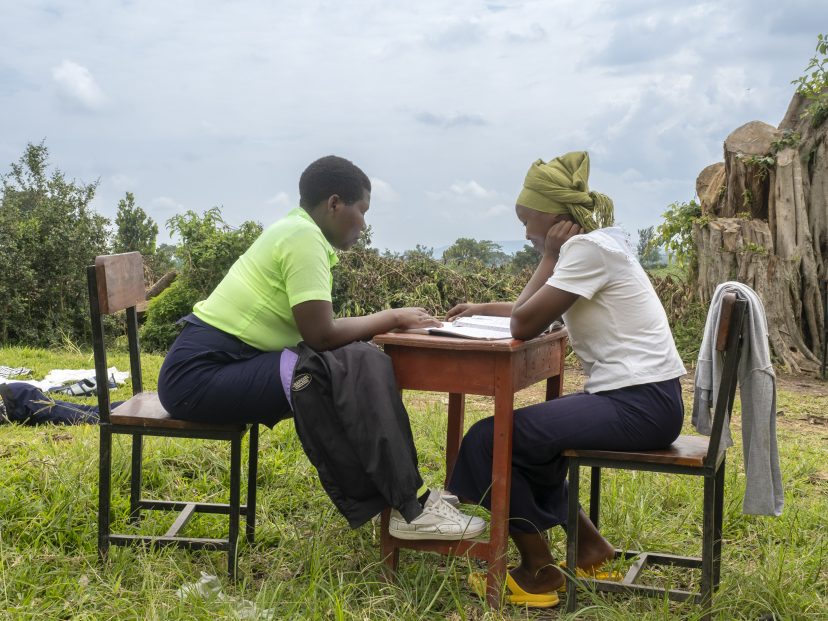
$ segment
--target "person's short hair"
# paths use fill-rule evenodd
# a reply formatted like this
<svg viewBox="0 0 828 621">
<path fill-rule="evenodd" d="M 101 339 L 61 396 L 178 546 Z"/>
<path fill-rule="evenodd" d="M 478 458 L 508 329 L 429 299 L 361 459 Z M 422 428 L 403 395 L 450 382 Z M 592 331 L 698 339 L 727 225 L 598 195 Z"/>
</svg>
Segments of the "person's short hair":
<svg viewBox="0 0 828 621">
<path fill-rule="evenodd" d="M 363 195 L 363 190 L 371 191 L 371 183 L 366 174 L 349 160 L 333 155 L 329 155 L 316 160 L 307 167 L 302 174 L 299 181 L 300 205 L 307 208 L 315 206 L 332 195 L 336 194 L 348 205 L 361 199 Z"/>
</svg>

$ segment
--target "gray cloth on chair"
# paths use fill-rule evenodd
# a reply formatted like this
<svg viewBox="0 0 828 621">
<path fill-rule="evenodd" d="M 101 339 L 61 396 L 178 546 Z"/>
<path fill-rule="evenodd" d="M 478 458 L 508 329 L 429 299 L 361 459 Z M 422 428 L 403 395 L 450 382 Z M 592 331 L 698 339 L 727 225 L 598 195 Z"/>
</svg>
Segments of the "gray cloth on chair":
<svg viewBox="0 0 828 621">
<path fill-rule="evenodd" d="M 775 374 L 770 359 L 767 322 L 763 305 L 755 291 L 743 283 L 730 281 L 721 284 L 716 288 L 711 302 L 697 364 L 692 424 L 701 434 L 710 435 L 712 428 L 712 412 L 719 387 L 721 356 L 715 348 L 721 299 L 725 291 L 736 291 L 748 301 L 742 356 L 738 370 L 742 420 L 742 435 L 746 482 L 743 512 L 749 514 L 778 516 L 782 512 L 784 501 L 776 434 L 776 399 Z M 721 451 L 733 444 L 727 420 L 722 433 Z"/>
</svg>

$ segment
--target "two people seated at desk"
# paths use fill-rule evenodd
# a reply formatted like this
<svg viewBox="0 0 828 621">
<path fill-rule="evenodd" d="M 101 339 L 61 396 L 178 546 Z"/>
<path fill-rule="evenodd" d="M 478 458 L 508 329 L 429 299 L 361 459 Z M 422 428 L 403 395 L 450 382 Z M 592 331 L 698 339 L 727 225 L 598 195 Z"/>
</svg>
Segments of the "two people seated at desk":
<svg viewBox="0 0 828 621">
<path fill-rule="evenodd" d="M 685 373 L 660 302 L 620 229 L 613 228 L 613 201 L 588 189 L 589 157 L 581 151 L 531 165 L 515 210 L 528 238 L 544 256 L 516 303 L 462 304 L 449 311 L 448 319 L 468 314 L 510 315 L 512 334 L 526 340 L 538 335 L 553 321 L 563 317 L 587 378 L 584 392 L 515 411 L 509 532 L 521 555 L 521 564 L 511 572 L 513 580 L 528 593 L 553 593 L 565 581 L 548 548 L 542 532 L 566 521 L 566 464 L 559 454 L 566 448 L 635 450 L 667 447 L 678 435 L 684 414 L 678 377 Z M 261 423 L 270 426 L 291 415 L 291 396 L 309 385 L 293 375 L 299 341 L 315 351 L 327 352 L 390 330 L 435 326 L 438 322 L 421 308 L 393 309 L 362 317 L 334 318 L 331 302 L 331 268 L 337 261 L 334 248 L 346 250 L 358 240 L 369 205 L 371 185 L 365 173 L 348 161 L 331 155 L 311 163 L 300 179 L 300 206 L 264 231 L 206 300 L 197 303 L 162 365 L 158 386 L 160 401 L 174 417 L 198 421 Z M 476 536 L 486 528 L 483 520 L 460 513 L 439 490 L 427 490 L 416 472 L 416 453 L 406 419 L 399 435 L 406 440 L 396 459 L 409 459 L 416 486 L 405 480 L 405 499 L 393 503 L 390 534 L 403 539 L 462 539 Z M 448 489 L 464 500 L 488 506 L 492 461 L 492 418 L 474 424 L 463 441 Z M 582 512 L 577 526 L 581 535 L 579 568 L 597 569 L 614 551 Z M 367 438 L 381 445 L 383 438 Z M 375 467 L 365 477 L 377 476 Z"/>
</svg>

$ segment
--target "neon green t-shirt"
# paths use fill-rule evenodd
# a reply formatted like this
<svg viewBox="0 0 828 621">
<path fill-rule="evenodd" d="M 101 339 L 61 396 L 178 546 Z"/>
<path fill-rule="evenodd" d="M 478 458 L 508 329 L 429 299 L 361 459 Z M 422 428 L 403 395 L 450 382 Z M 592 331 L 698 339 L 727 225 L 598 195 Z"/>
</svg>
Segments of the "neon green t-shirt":
<svg viewBox="0 0 828 621">
<path fill-rule="evenodd" d="M 301 339 L 292 311 L 293 306 L 311 300 L 332 301 L 332 268 L 338 260 L 334 250 L 310 215 L 300 206 L 266 229 L 250 247 L 232 266 L 227 274 L 207 299 L 194 304 L 193 312 L 198 318 L 262 351 L 279 351 L 289 346 L 295 346 Z"/>
</svg>

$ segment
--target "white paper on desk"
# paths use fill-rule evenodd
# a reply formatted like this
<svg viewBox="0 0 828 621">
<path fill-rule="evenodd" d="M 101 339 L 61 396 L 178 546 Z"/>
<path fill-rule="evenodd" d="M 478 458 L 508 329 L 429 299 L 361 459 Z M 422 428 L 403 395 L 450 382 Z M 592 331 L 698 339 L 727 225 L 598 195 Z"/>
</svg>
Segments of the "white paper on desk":
<svg viewBox="0 0 828 621">
<path fill-rule="evenodd" d="M 510 329 L 510 317 L 503 317 L 475 315 L 468 317 L 463 317 L 450 322 L 442 322 L 440 326 L 414 329 L 408 330 L 408 332 L 439 335 L 453 336 L 462 338 L 492 340 L 513 338 Z"/>
<path fill-rule="evenodd" d="M 477 315 L 459 318 L 451 322 L 443 322 L 442 326 L 407 330 L 416 333 L 452 336 L 471 339 L 496 340 L 513 338 L 510 328 L 510 317 Z M 554 329 L 561 326 L 561 323 L 556 321 L 549 328 Z"/>
</svg>

